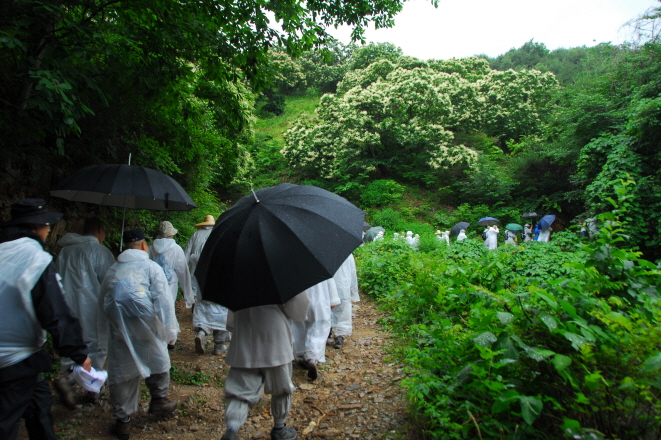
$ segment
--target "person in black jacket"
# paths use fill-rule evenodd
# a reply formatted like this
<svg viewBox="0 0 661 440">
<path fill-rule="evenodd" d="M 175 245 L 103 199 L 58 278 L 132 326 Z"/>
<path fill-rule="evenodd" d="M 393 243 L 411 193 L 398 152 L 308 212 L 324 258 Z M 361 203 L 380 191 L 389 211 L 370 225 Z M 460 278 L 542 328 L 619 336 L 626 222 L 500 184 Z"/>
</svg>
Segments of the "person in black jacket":
<svg viewBox="0 0 661 440">
<path fill-rule="evenodd" d="M 89 371 L 91 366 L 79 321 L 73 314 L 65 302 L 52 256 L 45 251 L 45 241 L 50 231 L 50 227 L 62 217 L 61 213 L 49 212 L 43 199 L 25 199 L 11 205 L 11 221 L 4 224 L 0 236 L 0 439 L 12 440 L 17 437 L 20 419 L 24 418 L 30 439 L 56 440 L 51 412 L 52 396 L 48 385 L 41 376 L 42 372 L 50 371 L 52 367 L 49 355 L 42 348 L 45 338 L 45 329 L 52 337 L 53 346 L 61 356 L 66 356 Z"/>
</svg>

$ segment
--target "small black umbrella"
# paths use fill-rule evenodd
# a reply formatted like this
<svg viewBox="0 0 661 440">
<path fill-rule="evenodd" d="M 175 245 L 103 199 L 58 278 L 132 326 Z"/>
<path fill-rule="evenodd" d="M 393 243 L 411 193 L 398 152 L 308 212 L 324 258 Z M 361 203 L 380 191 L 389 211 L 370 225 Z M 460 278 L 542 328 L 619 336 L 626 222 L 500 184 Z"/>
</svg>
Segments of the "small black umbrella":
<svg viewBox="0 0 661 440">
<path fill-rule="evenodd" d="M 369 230 L 372 226 L 368 223 L 367 222 L 363 222 L 363 224 L 362 228 L 363 232 L 365 232 Z"/>
<path fill-rule="evenodd" d="M 368 230 L 365 233 L 363 240 L 366 244 L 368 242 L 375 241 L 374 240 L 380 231 L 385 233 L 385 229 L 384 228 L 380 226 L 375 226 L 377 227 L 372 227 Z"/>
<path fill-rule="evenodd" d="M 72 201 L 83 202 L 101 205 L 137 209 L 172 211 L 190 210 L 197 207 L 193 201 L 179 183 L 169 176 L 152 169 L 133 165 L 106 164 L 86 167 L 75 173 L 51 190 L 51 195 Z"/>
<path fill-rule="evenodd" d="M 266 188 L 241 199 L 219 217 L 204 247 L 195 272 L 204 299 L 218 303 L 234 311 L 256 306 L 284 303 L 306 289 L 324 280 L 331 278 L 350 253 L 362 243 L 362 225 L 365 213 L 341 197 L 317 187 L 284 183 L 274 187 Z"/>
<path fill-rule="evenodd" d="M 456 224 L 451 228 L 450 235 L 451 237 L 455 236 L 459 236 L 460 230 L 465 230 L 471 225 L 467 222 L 460 222 Z"/>
<path fill-rule="evenodd" d="M 522 215 L 522 218 L 527 219 L 535 218 L 540 217 L 538 216 L 540 215 L 535 212 L 527 212 Z"/>
</svg>

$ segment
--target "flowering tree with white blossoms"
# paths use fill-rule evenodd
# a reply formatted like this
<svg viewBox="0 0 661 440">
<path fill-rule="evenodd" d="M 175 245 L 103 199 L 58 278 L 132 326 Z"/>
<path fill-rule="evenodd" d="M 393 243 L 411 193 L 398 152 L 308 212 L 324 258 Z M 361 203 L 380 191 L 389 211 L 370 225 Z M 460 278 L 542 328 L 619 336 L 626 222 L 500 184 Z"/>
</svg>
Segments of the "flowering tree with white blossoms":
<svg viewBox="0 0 661 440">
<path fill-rule="evenodd" d="M 552 74 L 535 71 L 509 72 L 491 71 L 486 60 L 476 58 L 422 61 L 409 57 L 400 57 L 396 64 L 384 58 L 363 69 L 349 71 L 338 86 L 337 93 L 324 95 L 314 117 L 300 118 L 286 134 L 283 154 L 291 166 L 306 172 L 310 177 L 334 180 L 353 178 L 359 175 L 380 177 L 403 175 L 412 170 L 424 173 L 435 173 L 454 168 L 471 168 L 477 163 L 478 151 L 455 141 L 455 133 L 460 132 L 516 137 L 537 132 L 540 128 L 542 112 L 550 98 L 550 92 L 557 84 Z"/>
</svg>

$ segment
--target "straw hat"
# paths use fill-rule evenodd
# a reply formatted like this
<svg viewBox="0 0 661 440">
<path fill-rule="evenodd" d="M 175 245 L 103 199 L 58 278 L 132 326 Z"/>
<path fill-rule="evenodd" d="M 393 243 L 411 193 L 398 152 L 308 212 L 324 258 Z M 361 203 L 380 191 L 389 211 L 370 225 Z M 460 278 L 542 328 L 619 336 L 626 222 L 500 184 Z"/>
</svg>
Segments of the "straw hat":
<svg viewBox="0 0 661 440">
<path fill-rule="evenodd" d="M 435 233 L 435 235 L 441 235 L 441 231 L 439 230 L 438 229 Z"/>
<path fill-rule="evenodd" d="M 196 227 L 207 226 L 211 226 L 215 225 L 215 221 L 213 216 L 211 215 L 206 215 L 204 221 L 204 222 L 193 225 Z"/>
</svg>

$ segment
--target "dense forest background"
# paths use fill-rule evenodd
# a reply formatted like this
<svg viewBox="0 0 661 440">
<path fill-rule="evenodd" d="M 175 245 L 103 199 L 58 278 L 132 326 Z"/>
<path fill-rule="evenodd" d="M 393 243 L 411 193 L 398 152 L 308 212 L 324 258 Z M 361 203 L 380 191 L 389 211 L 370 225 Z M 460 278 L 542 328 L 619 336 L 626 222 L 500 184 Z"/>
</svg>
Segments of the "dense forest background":
<svg viewBox="0 0 661 440">
<path fill-rule="evenodd" d="M 607 197 L 614 197 L 614 185 L 623 179 L 633 181 L 625 225 L 630 241 L 652 259 L 659 258 L 661 203 L 658 147 L 661 117 L 661 45 L 655 32 L 660 10 L 651 10 L 630 24 L 636 41 L 622 45 L 609 44 L 553 50 L 532 40 L 493 59 L 486 56 L 447 60 L 418 60 L 391 44 L 343 45 L 333 41 L 292 7 L 297 3 L 279 3 L 281 17 L 298 18 L 283 33 L 251 27 L 250 23 L 266 23 L 262 12 L 245 14 L 228 6 L 225 15 L 217 13 L 215 2 L 196 2 L 167 12 L 169 1 L 153 1 L 144 9 L 125 3 L 10 2 L 3 5 L 0 33 L 0 86 L 1 208 L 6 215 L 10 203 L 25 196 L 46 196 L 51 187 L 82 166 L 100 163 L 126 163 L 131 152 L 134 163 L 172 174 L 191 194 L 201 209 L 191 213 L 132 213 L 129 222 L 149 228 L 164 217 L 181 222 L 185 238 L 194 222 L 208 212 L 216 215 L 249 190 L 286 181 L 321 186 L 346 197 L 368 211 L 368 220 L 395 230 L 416 226 L 422 233 L 487 214 L 518 221 L 525 210 L 559 215 L 558 227 L 567 227 L 609 209 Z M 366 17 L 385 27 L 402 5 L 395 1 L 377 7 L 365 0 L 365 10 L 338 9 L 328 12 L 324 21 L 366 24 Z M 74 206 L 53 200 L 73 220 L 96 211 L 114 221 L 118 212 L 91 206 Z"/>
</svg>

